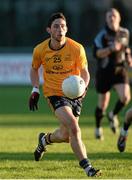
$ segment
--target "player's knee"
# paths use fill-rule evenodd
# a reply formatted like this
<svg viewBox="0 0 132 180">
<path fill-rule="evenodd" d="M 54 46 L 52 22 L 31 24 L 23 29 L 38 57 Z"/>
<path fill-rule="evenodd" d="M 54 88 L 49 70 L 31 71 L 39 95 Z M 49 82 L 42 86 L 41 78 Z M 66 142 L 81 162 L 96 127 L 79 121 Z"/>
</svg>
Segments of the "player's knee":
<svg viewBox="0 0 132 180">
<path fill-rule="evenodd" d="M 80 133 L 80 129 L 78 123 L 79 122 L 76 122 L 73 120 L 70 127 L 71 132 L 73 136 L 77 136 L 78 133 Z"/>
</svg>

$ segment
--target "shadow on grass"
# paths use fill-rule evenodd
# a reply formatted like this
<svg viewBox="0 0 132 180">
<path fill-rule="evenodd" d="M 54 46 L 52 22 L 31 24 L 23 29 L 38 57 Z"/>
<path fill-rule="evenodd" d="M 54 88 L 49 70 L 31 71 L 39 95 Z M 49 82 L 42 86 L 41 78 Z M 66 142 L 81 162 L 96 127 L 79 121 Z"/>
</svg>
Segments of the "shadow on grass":
<svg viewBox="0 0 132 180">
<path fill-rule="evenodd" d="M 21 118 L 22 116 L 21 114 L 20 118 L 18 115 L 18 117 L 16 116 L 7 118 L 7 120 L 4 116 L 2 117 L 1 117 L 0 121 L 0 125 L 1 129 L 3 127 L 37 127 L 42 126 L 40 127 L 45 126 L 52 126 L 50 127 L 58 125 L 58 121 L 57 120 L 50 117 L 51 118 L 47 117 L 47 119 L 44 115 L 44 117 L 40 117 L 40 118 L 36 116 L 29 116 L 28 118 L 28 115 L 25 119 L 25 117 Z"/>
<path fill-rule="evenodd" d="M 59 124 L 55 121 L 53 122 L 52 120 L 50 123 L 50 120 L 45 122 L 46 121 L 36 121 L 38 120 L 31 122 L 28 123 L 28 121 L 26 122 L 20 122 L 22 121 L 16 122 L 17 121 L 0 122 L 0 126 L 1 128 L 4 127 L 40 127 L 45 126 L 49 127 L 49 126 L 53 127 Z"/>
<path fill-rule="evenodd" d="M 36 119 L 30 117 L 30 118 L 29 120 L 27 116 L 27 119 L 19 119 L 19 117 L 14 117 L 14 120 L 13 118 L 9 119 L 4 119 L 4 116 L 2 120 L 0 120 L 0 125 L 1 129 L 3 127 L 43 127 L 41 126 L 46 127 L 51 127 L 58 126 L 58 124 L 59 124 L 57 119 L 53 118 L 49 119 L 51 118 L 46 119 L 45 116 L 43 119 L 38 117 L 36 117 Z M 94 125 L 94 120 L 90 118 L 88 119 L 90 120 L 83 119 L 82 117 L 79 122 L 80 126 L 89 127 L 93 127 Z M 103 126 L 104 127 L 108 126 L 108 122 L 109 121 L 105 120 Z"/>
<path fill-rule="evenodd" d="M 132 153 L 127 152 L 123 153 L 113 152 L 100 152 L 102 153 L 98 152 L 100 153 L 89 153 L 88 155 L 90 159 L 97 160 L 102 160 L 100 159 L 106 160 L 104 159 L 109 160 L 114 160 L 118 159 L 116 160 L 123 159 L 132 160 Z M 12 153 L 4 152 L 0 152 L 0 161 L 6 160 L 21 161 L 31 161 L 33 160 L 34 162 L 34 158 L 33 153 L 25 152 L 10 152 Z M 52 161 L 63 161 L 72 160 L 76 160 L 76 159 L 73 153 L 49 153 L 47 152 L 44 157 L 43 157 L 41 161 L 47 160 Z"/>
</svg>

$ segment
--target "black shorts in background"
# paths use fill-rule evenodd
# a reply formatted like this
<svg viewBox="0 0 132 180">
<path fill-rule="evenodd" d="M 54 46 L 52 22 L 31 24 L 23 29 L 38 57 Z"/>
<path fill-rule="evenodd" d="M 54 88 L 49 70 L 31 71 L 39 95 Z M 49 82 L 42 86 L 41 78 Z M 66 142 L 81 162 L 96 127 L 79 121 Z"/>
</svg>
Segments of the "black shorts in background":
<svg viewBox="0 0 132 180">
<path fill-rule="evenodd" d="M 101 93 L 105 93 L 111 89 L 114 85 L 123 83 L 126 84 L 124 83 L 129 83 L 128 73 L 125 67 L 121 66 L 117 66 L 113 69 L 101 69 L 97 71 L 96 78 L 96 82 L 95 84 L 97 92 L 103 94 Z"/>
<path fill-rule="evenodd" d="M 52 109 L 53 107 L 54 111 L 58 108 L 64 106 L 69 106 L 71 108 L 74 115 L 76 117 L 80 116 L 81 112 L 82 104 L 81 100 L 77 99 L 73 100 L 62 96 L 51 96 L 47 97 L 48 102 Z"/>
</svg>

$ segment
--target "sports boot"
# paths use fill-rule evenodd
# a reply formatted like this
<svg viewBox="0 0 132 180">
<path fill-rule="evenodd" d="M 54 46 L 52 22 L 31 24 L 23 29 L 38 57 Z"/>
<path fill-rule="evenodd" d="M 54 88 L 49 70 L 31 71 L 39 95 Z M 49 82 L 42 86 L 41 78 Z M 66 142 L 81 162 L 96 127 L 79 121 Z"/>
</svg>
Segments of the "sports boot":
<svg viewBox="0 0 132 180">
<path fill-rule="evenodd" d="M 97 169 L 99 170 L 97 170 L 92 167 L 91 167 L 88 172 L 87 175 L 90 177 L 94 177 L 92 176 L 97 177 L 101 176 L 101 170 Z"/>
<path fill-rule="evenodd" d="M 112 111 L 108 114 L 109 124 L 110 122 L 110 127 L 113 133 L 116 134 L 118 132 L 119 122 L 119 121 L 116 114 L 115 116 Z"/>
<path fill-rule="evenodd" d="M 98 127 L 100 128 L 96 128 L 95 131 L 95 138 L 100 140 L 103 141 L 104 140 L 103 131 L 102 127 Z"/>
<path fill-rule="evenodd" d="M 125 151 L 126 143 L 128 132 L 123 130 L 122 128 L 120 134 L 120 135 L 117 142 L 117 147 L 120 152 L 124 152 Z"/>
<path fill-rule="evenodd" d="M 34 153 L 34 155 L 35 161 L 39 161 L 42 157 L 45 151 L 46 151 L 46 146 L 45 148 L 46 144 L 45 139 L 46 135 L 45 133 L 40 133 L 38 139 L 38 145 Z M 45 143 L 45 144 L 43 143 L 44 141 Z"/>
</svg>

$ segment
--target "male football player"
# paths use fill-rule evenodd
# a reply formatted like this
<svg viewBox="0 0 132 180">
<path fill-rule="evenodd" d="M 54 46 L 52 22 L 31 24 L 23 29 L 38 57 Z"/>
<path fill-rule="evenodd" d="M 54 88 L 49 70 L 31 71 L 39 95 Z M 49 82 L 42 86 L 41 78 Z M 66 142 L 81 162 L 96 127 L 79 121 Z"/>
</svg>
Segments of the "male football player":
<svg viewBox="0 0 132 180">
<path fill-rule="evenodd" d="M 119 98 L 118 99 L 112 111 L 108 113 L 108 117 L 110 125 L 110 127 L 113 133 L 116 133 L 118 130 L 118 126 L 119 124 L 117 116 L 124 106 L 125 106 L 129 103 L 131 95 L 130 94 L 130 89 L 126 65 L 132 66 L 131 55 L 131 51 L 129 47 L 129 32 L 127 29 L 120 26 L 121 17 L 118 10 L 113 8 L 112 8 L 106 12 L 106 23 L 104 28 L 99 32 L 94 41 L 94 54 L 97 60 L 96 84 L 96 88 L 98 95 L 98 103 L 95 112 L 96 126 L 95 133 L 95 137 L 98 139 L 103 140 L 104 138 L 103 134 L 103 130 L 101 126 L 102 120 L 109 103 L 110 97 L 110 91 L 113 87 L 117 93 Z"/>
<path fill-rule="evenodd" d="M 89 83 L 90 77 L 88 70 L 87 61 L 85 53 L 83 46 L 70 38 L 66 37 L 67 30 L 66 17 L 61 13 L 54 13 L 49 19 L 47 28 L 47 32 L 49 33 L 50 37 L 38 45 L 34 48 L 32 66 L 30 75 L 33 88 L 31 96 L 29 100 L 29 106 L 32 111 L 36 110 L 38 106 L 37 105 L 39 98 L 39 78 L 38 69 L 42 66 L 44 71 L 43 72 L 44 83 L 43 86 L 43 93 L 54 112 L 60 124 L 60 126 L 53 132 L 44 133 L 40 133 L 38 139 L 38 145 L 34 153 L 35 160 L 38 161 L 42 158 L 43 154 L 46 150 L 46 146 L 50 144 L 56 143 L 60 143 L 65 142 L 70 143 L 72 150 L 76 156 L 78 160 L 80 165 L 84 170 L 88 176 L 96 176 L 100 175 L 100 171 L 93 168 L 90 162 L 87 157 L 86 149 L 81 137 L 81 130 L 78 123 L 79 118 L 81 111 L 82 103 L 82 99 L 69 99 L 64 96 L 61 86 L 64 79 L 70 75 L 79 75 L 84 79 L 86 87 L 87 87 Z"/>
<path fill-rule="evenodd" d="M 126 147 L 126 143 L 128 134 L 128 129 L 129 129 L 132 122 L 132 107 L 126 112 L 125 116 L 125 120 L 122 128 L 121 129 L 119 137 L 117 143 L 118 150 L 121 152 L 124 152 Z"/>
</svg>

